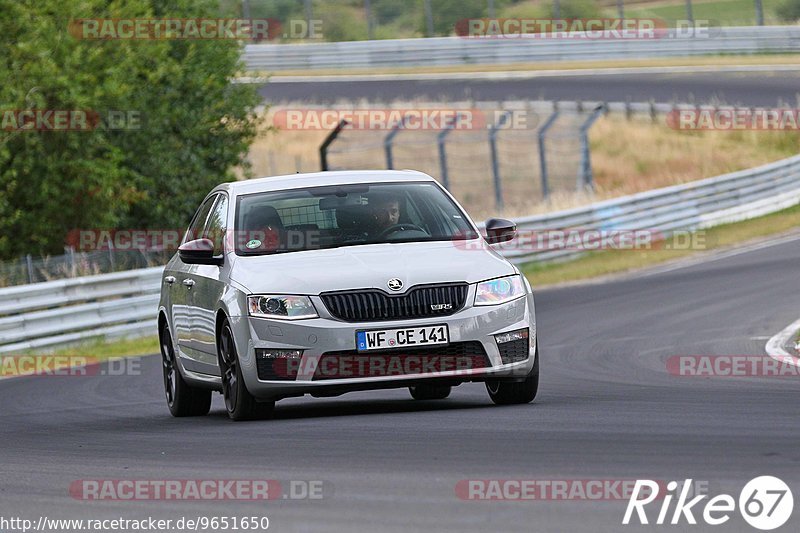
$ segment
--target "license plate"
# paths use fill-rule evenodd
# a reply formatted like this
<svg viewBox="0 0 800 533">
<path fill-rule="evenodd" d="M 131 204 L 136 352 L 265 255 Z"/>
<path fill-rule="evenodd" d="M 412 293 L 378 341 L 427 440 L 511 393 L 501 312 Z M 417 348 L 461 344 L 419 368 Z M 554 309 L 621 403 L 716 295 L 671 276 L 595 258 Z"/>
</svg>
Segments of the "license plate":
<svg viewBox="0 0 800 533">
<path fill-rule="evenodd" d="M 357 331 L 356 336 L 357 351 L 361 351 L 439 345 L 445 345 L 449 343 L 449 331 L 447 325 L 434 325 L 436 326 L 415 327 L 385 330 Z"/>
</svg>

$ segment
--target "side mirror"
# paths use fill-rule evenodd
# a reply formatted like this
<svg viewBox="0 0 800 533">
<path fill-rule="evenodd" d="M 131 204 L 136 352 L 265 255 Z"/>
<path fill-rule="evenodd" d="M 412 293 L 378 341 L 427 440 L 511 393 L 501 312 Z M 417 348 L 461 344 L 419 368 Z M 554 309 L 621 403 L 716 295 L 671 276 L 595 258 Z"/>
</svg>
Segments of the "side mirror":
<svg viewBox="0 0 800 533">
<path fill-rule="evenodd" d="M 510 241 L 516 237 L 516 224 L 508 220 L 504 219 L 490 218 L 485 225 L 487 235 L 486 239 L 489 244 L 495 244 Z"/>
<path fill-rule="evenodd" d="M 181 245 L 178 249 L 179 256 L 182 261 L 187 264 L 216 265 L 223 265 L 223 256 L 214 256 L 214 243 L 210 239 L 202 238 L 189 241 Z"/>
</svg>

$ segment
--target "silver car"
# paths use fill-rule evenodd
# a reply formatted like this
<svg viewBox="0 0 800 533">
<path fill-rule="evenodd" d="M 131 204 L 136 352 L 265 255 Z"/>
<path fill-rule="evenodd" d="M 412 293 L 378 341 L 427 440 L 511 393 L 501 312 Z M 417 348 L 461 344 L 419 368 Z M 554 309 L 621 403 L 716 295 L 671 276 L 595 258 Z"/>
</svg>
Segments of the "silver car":
<svg viewBox="0 0 800 533">
<path fill-rule="evenodd" d="M 222 392 L 229 417 L 237 421 L 270 416 L 277 400 L 309 394 L 316 397 L 336 396 L 349 391 L 407 387 L 415 400 L 446 399 L 452 387 L 465 382 L 485 382 L 490 398 L 497 404 L 529 403 L 538 391 L 539 365 L 532 288 L 516 267 L 491 248 L 491 244 L 513 240 L 517 228 L 508 220 L 489 219 L 484 237 L 453 197 L 429 175 L 411 171 L 343 171 L 273 177 L 220 184 L 206 197 L 198 209 L 175 256 L 165 267 L 158 318 L 167 405 L 174 416 L 207 415 L 213 391 Z"/>
</svg>

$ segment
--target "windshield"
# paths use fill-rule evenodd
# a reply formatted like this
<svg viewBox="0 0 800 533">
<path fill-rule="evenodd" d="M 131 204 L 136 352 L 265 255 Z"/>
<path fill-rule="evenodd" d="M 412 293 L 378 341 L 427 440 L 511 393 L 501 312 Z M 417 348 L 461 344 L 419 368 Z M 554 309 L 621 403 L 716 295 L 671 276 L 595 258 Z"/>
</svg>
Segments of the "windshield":
<svg viewBox="0 0 800 533">
<path fill-rule="evenodd" d="M 256 255 L 369 244 L 473 239 L 479 236 L 464 214 L 436 184 L 425 182 L 340 185 L 252 194 L 239 197 L 237 201 L 236 222 L 236 253 L 240 255 Z"/>
</svg>

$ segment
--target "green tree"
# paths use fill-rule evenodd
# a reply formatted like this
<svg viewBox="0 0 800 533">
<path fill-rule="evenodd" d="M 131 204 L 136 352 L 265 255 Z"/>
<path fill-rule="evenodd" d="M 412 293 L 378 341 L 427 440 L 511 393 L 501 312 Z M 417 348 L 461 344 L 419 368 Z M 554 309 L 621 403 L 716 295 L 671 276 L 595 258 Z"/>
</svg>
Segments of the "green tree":
<svg viewBox="0 0 800 533">
<path fill-rule="evenodd" d="M 240 67 L 240 43 L 232 40 L 80 40 L 68 32 L 68 21 L 79 18 L 205 18 L 217 16 L 218 4 L 212 0 L 38 0 L 34 1 L 0 0 L 0 110 L 29 109 L 92 110 L 107 118 L 109 111 L 120 111 L 141 120 L 122 130 L 102 125 L 91 131 L 0 131 L 0 257 L 8 258 L 24 253 L 60 253 L 70 229 L 123 227 L 152 228 L 183 227 L 206 192 L 219 182 L 235 179 L 234 167 L 246 167 L 245 155 L 258 127 L 253 109 L 260 99 L 252 86 L 229 83 Z"/>
</svg>

